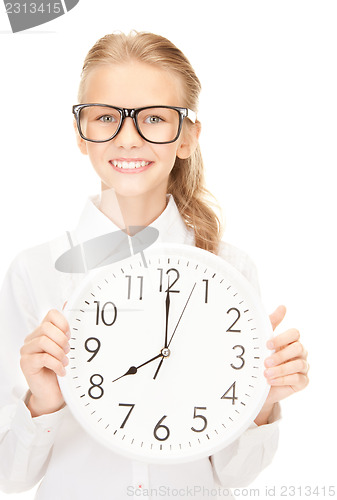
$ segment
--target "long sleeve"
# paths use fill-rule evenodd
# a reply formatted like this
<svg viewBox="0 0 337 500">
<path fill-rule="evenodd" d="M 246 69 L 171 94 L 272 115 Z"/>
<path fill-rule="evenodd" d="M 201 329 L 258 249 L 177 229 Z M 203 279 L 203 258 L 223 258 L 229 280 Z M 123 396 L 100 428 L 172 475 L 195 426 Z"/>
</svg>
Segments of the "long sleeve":
<svg viewBox="0 0 337 500">
<path fill-rule="evenodd" d="M 254 423 L 235 441 L 223 450 L 210 457 L 216 481 L 222 486 L 229 488 L 239 488 L 244 487 L 251 483 L 259 474 L 259 473 L 271 463 L 277 448 L 279 435 L 278 425 L 278 421 L 280 417 L 280 405 L 276 404 L 268 423 L 269 424 L 258 426 Z"/>
<path fill-rule="evenodd" d="M 43 476 L 50 456 L 55 434 L 62 419 L 63 410 L 54 414 L 33 418 L 25 404 L 24 400 L 28 387 L 20 368 L 20 349 L 24 342 L 24 338 L 38 325 L 38 319 L 35 312 L 33 291 L 29 289 L 29 284 L 25 277 L 25 272 L 22 262 L 22 257 L 18 256 L 13 262 L 6 275 L 0 294 L 0 331 L 2 348 L 0 352 L 0 399 L 1 403 L 0 416 L 0 488 L 7 493 L 24 491 L 34 486 Z"/>
<path fill-rule="evenodd" d="M 0 414 L 0 459 L 1 463 L 0 476 L 0 480 L 1 490 L 7 493 L 15 493 L 27 490 L 35 486 L 45 473 L 49 460 L 56 433 L 62 420 L 62 415 L 65 410 L 52 414 L 34 418 L 31 417 L 30 413 L 23 400 L 19 399 L 16 404 L 7 405 L 2 408 Z"/>
<path fill-rule="evenodd" d="M 269 423 L 259 427 L 253 424 L 234 442 L 224 449 L 199 461 L 169 466 L 163 465 L 135 466 L 135 462 L 113 452 L 91 437 L 73 416 L 67 406 L 58 412 L 33 418 L 24 402 L 29 387 L 20 367 L 20 350 L 27 335 L 37 327 L 51 308 L 61 310 L 64 303 L 81 282 L 84 276 L 58 272 L 55 267 L 56 259 L 69 249 L 69 239 L 66 233 L 51 242 L 24 251 L 14 260 L 7 273 L 0 294 L 0 428 L 0 489 L 7 493 L 21 492 L 33 487 L 41 480 L 36 496 L 40 500 L 71 498 L 87 499 L 96 497 L 105 500 L 113 498 L 128 499 L 130 485 L 149 485 L 159 489 L 162 485 L 169 485 L 171 489 L 197 485 L 211 490 L 216 484 L 227 488 L 244 486 L 253 480 L 271 461 L 276 449 L 278 436 L 277 422 L 279 409 L 278 404 Z M 72 236 L 73 241 L 85 241 L 117 229 L 98 209 L 91 200 L 83 212 L 78 226 Z M 166 209 L 157 220 L 157 228 L 164 242 L 193 244 L 171 195 Z M 255 267 L 244 253 L 228 244 L 222 243 L 220 255 L 240 271 L 258 289 L 257 276 Z"/>
</svg>

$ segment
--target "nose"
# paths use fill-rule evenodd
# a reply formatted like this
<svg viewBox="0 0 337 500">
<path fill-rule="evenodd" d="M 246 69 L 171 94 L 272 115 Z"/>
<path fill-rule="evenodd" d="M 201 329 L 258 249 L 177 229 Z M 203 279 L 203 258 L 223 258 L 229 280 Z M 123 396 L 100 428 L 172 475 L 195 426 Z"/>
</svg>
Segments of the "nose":
<svg viewBox="0 0 337 500">
<path fill-rule="evenodd" d="M 134 147 L 141 147 L 144 141 L 138 132 L 132 118 L 127 116 L 124 121 L 120 130 L 115 138 L 114 142 L 115 142 L 116 146 L 121 147 L 128 149 Z"/>
</svg>

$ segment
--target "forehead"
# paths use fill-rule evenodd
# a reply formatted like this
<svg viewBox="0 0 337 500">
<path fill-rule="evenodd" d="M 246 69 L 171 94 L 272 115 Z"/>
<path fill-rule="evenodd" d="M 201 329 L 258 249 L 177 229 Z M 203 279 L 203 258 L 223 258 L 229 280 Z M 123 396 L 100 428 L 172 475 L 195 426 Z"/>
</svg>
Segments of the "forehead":
<svg viewBox="0 0 337 500">
<path fill-rule="evenodd" d="M 157 104 L 179 106 L 184 106 L 182 82 L 178 76 L 167 70 L 162 69 L 149 64 L 134 62 L 130 62 L 122 64 L 102 64 L 92 69 L 88 75 L 85 86 L 84 101 L 86 102 L 110 104 L 115 106 L 128 108 L 139 107 Z"/>
</svg>

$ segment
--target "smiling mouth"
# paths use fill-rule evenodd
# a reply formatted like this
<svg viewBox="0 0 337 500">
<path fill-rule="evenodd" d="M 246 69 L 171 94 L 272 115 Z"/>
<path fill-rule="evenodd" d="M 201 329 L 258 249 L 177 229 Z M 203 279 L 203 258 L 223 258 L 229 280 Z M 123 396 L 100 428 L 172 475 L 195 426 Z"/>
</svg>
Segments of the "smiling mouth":
<svg viewBox="0 0 337 500">
<path fill-rule="evenodd" d="M 132 170 L 140 168 L 147 166 L 153 162 L 147 161 L 118 161 L 114 160 L 109 163 L 118 168 L 128 170 Z"/>
</svg>

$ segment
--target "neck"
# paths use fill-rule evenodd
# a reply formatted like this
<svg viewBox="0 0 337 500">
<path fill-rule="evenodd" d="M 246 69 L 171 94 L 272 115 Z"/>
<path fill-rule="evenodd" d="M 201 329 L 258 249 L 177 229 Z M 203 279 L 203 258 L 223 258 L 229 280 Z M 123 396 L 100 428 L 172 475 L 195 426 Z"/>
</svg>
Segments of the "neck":
<svg viewBox="0 0 337 500">
<path fill-rule="evenodd" d="M 165 210 L 167 202 L 165 192 L 160 194 L 153 195 L 149 193 L 145 196 L 137 196 L 127 197 L 119 195 L 114 189 L 105 189 L 102 187 L 99 209 L 105 215 L 115 224 L 121 229 L 126 229 L 127 234 L 133 235 L 130 226 L 137 226 L 146 227 L 159 217 L 161 213 Z"/>
</svg>

